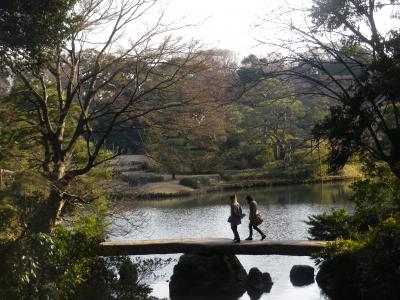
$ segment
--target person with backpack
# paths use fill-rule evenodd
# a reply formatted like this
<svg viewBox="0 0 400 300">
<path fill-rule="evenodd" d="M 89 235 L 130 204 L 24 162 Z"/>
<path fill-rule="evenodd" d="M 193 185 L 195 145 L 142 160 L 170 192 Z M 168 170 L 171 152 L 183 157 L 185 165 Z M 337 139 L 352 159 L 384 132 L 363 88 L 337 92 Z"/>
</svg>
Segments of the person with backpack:
<svg viewBox="0 0 400 300">
<path fill-rule="evenodd" d="M 238 225 L 241 224 L 241 219 L 246 215 L 242 213 L 242 210 L 237 198 L 238 197 L 234 194 L 230 196 L 230 215 L 227 222 L 231 223 L 231 228 L 234 234 L 234 240 L 232 240 L 236 243 L 240 243 L 240 237 L 237 228 Z"/>
<path fill-rule="evenodd" d="M 249 206 L 250 211 L 249 218 L 249 237 L 245 239 L 248 240 L 253 240 L 253 227 L 261 236 L 261 240 L 265 240 L 266 236 L 258 227 L 263 221 L 263 220 L 257 208 L 257 204 L 255 200 L 249 195 L 247 195 L 246 199 Z"/>
</svg>

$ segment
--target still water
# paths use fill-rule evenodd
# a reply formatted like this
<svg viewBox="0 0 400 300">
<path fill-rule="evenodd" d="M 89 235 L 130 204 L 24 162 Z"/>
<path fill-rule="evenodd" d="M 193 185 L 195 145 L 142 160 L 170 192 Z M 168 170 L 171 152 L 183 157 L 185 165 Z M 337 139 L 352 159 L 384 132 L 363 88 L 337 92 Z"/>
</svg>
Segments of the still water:
<svg viewBox="0 0 400 300">
<path fill-rule="evenodd" d="M 126 235 L 113 237 L 113 239 L 161 239 L 184 238 L 217 237 L 233 237 L 227 218 L 229 214 L 229 193 L 217 193 L 187 198 L 133 202 L 125 203 L 123 209 L 125 215 L 134 218 L 145 218 L 147 223 L 142 226 L 145 230 L 136 230 Z M 244 199 L 247 194 L 252 195 L 258 203 L 258 207 L 264 219 L 260 227 L 267 235 L 267 239 L 280 240 L 295 240 L 308 239 L 307 226 L 304 222 L 308 216 L 343 207 L 351 210 L 353 205 L 347 200 L 350 192 L 348 184 L 342 183 L 338 184 L 325 184 L 299 185 L 252 189 L 235 191 L 243 208 L 243 212 L 248 215 L 248 206 Z M 293 287 L 288 276 L 293 265 L 302 264 L 314 266 L 313 260 L 307 257 L 285 256 L 275 256 L 239 255 L 238 258 L 248 272 L 252 267 L 257 267 L 263 272 L 269 272 L 274 283 L 270 292 L 263 295 L 260 299 L 299 300 L 313 300 L 328 299 L 321 291 L 316 283 L 303 287 Z M 153 289 L 153 295 L 162 298 L 169 298 L 168 282 L 176 262 L 169 265 L 158 272 L 159 278 L 148 281 Z M 247 215 L 239 229 L 239 234 L 243 240 L 248 236 Z M 151 257 L 173 258 L 177 260 L 180 255 L 162 255 Z M 251 298 L 245 293 L 239 300 L 247 300 Z M 254 232 L 254 238 L 259 238 L 258 233 Z"/>
</svg>

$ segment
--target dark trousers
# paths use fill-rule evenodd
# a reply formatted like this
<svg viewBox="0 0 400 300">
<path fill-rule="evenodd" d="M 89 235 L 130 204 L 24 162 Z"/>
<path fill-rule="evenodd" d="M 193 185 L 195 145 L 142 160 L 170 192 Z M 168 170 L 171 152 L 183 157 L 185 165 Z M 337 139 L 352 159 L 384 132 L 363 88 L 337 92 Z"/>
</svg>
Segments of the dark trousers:
<svg viewBox="0 0 400 300">
<path fill-rule="evenodd" d="M 237 229 L 237 225 L 231 225 L 231 228 L 234 234 L 234 239 L 236 240 L 240 240 L 240 237 Z"/>
<path fill-rule="evenodd" d="M 255 225 L 251 223 L 249 225 L 249 237 L 252 237 L 253 235 L 253 228 L 262 236 L 266 235 Z"/>
</svg>

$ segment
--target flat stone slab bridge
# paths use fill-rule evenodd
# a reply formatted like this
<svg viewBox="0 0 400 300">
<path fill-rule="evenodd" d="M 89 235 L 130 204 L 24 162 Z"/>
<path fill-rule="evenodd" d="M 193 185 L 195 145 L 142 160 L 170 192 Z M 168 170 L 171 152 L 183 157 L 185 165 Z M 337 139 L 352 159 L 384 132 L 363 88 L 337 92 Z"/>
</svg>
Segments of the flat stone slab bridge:
<svg viewBox="0 0 400 300">
<path fill-rule="evenodd" d="M 200 239 L 174 239 L 152 240 L 119 240 L 102 242 L 99 246 L 98 253 L 103 256 L 136 255 L 163 254 L 184 253 L 207 254 L 232 254 L 255 255 L 279 255 L 302 256 L 309 256 L 313 253 L 318 252 L 324 248 L 327 242 L 323 241 L 299 240 L 267 240 L 261 241 L 257 240 L 249 241 L 242 241 L 239 243 L 234 243 L 231 239 L 219 238 L 204 238 Z"/>
</svg>

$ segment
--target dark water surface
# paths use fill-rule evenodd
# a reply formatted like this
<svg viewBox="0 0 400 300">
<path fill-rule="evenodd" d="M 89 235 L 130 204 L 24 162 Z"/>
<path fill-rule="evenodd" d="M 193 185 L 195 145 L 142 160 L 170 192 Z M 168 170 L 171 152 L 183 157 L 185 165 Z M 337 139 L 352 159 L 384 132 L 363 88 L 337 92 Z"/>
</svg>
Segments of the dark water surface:
<svg viewBox="0 0 400 300">
<path fill-rule="evenodd" d="M 216 193 L 187 198 L 164 200 L 156 200 L 124 203 L 124 213 L 133 218 L 140 216 L 145 216 L 146 220 L 145 230 L 135 231 L 125 236 L 113 237 L 113 239 L 160 239 L 214 237 L 232 237 L 232 233 L 227 219 L 229 215 L 229 193 L 220 193 Z M 309 215 L 321 213 L 330 209 L 344 207 L 351 210 L 352 206 L 347 199 L 350 191 L 347 184 L 342 183 L 338 184 L 325 184 L 299 185 L 251 189 L 236 191 L 244 212 L 248 215 L 248 206 L 244 199 L 247 194 L 253 195 L 265 220 L 259 227 L 266 233 L 267 239 L 280 240 L 296 240 L 307 239 L 307 225 L 303 222 Z M 310 300 L 329 299 L 321 293 L 316 283 L 303 287 L 293 287 L 289 279 L 289 273 L 292 266 L 298 264 L 314 265 L 314 261 L 307 257 L 254 255 L 238 255 L 239 259 L 247 271 L 252 267 L 257 267 L 263 272 L 269 272 L 274 283 L 270 293 L 265 294 L 259 299 Z M 157 279 L 149 281 L 154 290 L 153 295 L 162 298 L 169 298 L 168 282 L 173 270 L 174 262 L 158 272 L 159 275 L 165 275 Z M 247 217 L 239 228 L 239 234 L 243 240 L 248 236 Z M 151 256 L 157 257 L 178 259 L 180 255 L 171 255 Z M 239 300 L 251 299 L 245 293 Z M 255 238 L 259 238 L 259 234 L 255 232 Z"/>
</svg>

